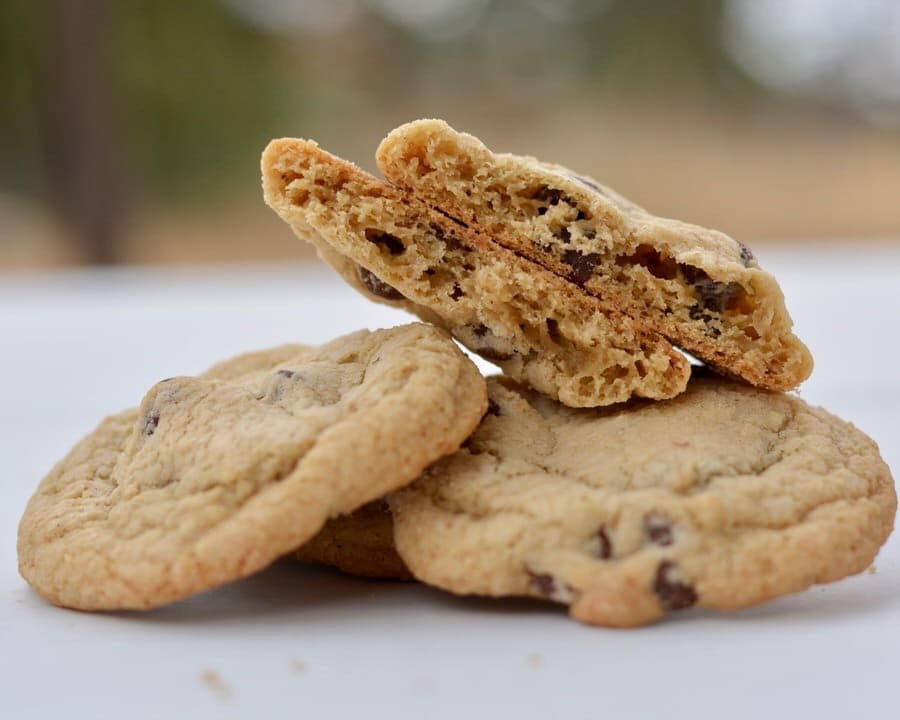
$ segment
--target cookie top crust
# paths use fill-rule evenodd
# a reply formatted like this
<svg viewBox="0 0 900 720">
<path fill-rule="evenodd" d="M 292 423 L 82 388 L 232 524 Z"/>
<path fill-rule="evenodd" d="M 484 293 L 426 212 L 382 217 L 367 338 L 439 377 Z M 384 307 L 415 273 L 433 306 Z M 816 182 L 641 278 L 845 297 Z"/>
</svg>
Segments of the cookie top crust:
<svg viewBox="0 0 900 720">
<path fill-rule="evenodd" d="M 812 355 L 792 331 L 792 322 L 776 279 L 761 268 L 750 248 L 721 232 L 654 215 L 603 184 L 563 166 L 542 162 L 532 157 L 492 152 L 478 138 L 455 130 L 441 120 L 418 120 L 396 128 L 381 142 L 376 155 L 379 168 L 389 181 L 412 192 L 424 201 L 597 296 L 606 306 L 617 308 L 725 374 L 741 378 L 757 386 L 781 390 L 794 388 L 812 373 Z"/>
<path fill-rule="evenodd" d="M 289 346 L 242 356 L 211 368 L 205 376 L 172 378 L 154 385 L 137 408 L 107 418 L 50 471 L 28 503 L 18 531 L 19 572 L 37 592 L 55 604 L 87 610 L 152 608 L 251 574 L 313 537 L 330 517 L 345 514 L 413 480 L 432 461 L 455 450 L 477 424 L 486 406 L 484 379 L 442 330 L 419 323 L 387 330 L 355 332 L 317 348 Z"/>
<path fill-rule="evenodd" d="M 461 594 L 529 595 L 567 604 L 573 617 L 587 623 L 623 627 L 649 623 L 668 612 L 696 605 L 723 610 L 736 609 L 856 573 L 867 567 L 891 531 L 897 503 L 892 478 L 874 443 L 853 426 L 792 396 L 767 392 L 701 372 L 678 398 L 657 404 L 637 400 L 625 408 L 571 410 L 503 379 L 489 378 L 489 411 L 478 429 L 459 451 L 429 468 L 416 483 L 390 496 L 398 552 L 418 580 Z"/>
<path fill-rule="evenodd" d="M 663 337 L 646 329 L 625 313 L 608 307 L 569 281 L 491 241 L 405 193 L 318 147 L 314 141 L 285 138 L 271 141 L 263 153 L 261 167 L 265 201 L 303 239 L 315 245 L 321 257 L 367 298 L 411 311 L 423 319 L 444 328 L 469 349 L 501 367 L 505 373 L 568 405 L 593 407 L 624 401 L 634 396 L 662 399 L 681 393 L 690 375 L 689 362 Z"/>
</svg>

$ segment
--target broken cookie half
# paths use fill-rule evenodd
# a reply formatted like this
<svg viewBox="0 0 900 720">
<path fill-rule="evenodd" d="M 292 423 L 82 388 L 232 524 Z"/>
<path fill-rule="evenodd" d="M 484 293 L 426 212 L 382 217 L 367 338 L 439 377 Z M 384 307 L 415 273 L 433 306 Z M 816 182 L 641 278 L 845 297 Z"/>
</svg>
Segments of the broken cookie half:
<svg viewBox="0 0 900 720">
<path fill-rule="evenodd" d="M 339 158 L 322 150 L 312 140 L 284 139 L 271 141 L 261 158 L 265 201 L 304 239 L 310 241 L 347 282 L 369 298 L 406 309 L 450 331 L 454 337 L 476 353 L 500 366 L 506 374 L 569 406 L 590 407 L 622 402 L 634 396 L 658 399 L 672 398 L 684 390 L 691 371 L 688 362 L 669 342 L 622 311 L 606 305 L 583 288 L 533 262 Z"/>
<path fill-rule="evenodd" d="M 761 387 L 778 390 L 793 389 L 811 374 L 813 363 L 809 351 L 795 335 L 780 288 L 772 275 L 761 269 L 749 248 L 720 232 L 653 215 L 612 190 L 565 167 L 544 163 L 530 157 L 493 153 L 478 138 L 458 132 L 440 120 L 418 120 L 395 129 L 382 142 L 377 153 L 378 167 L 389 181 L 412 192 L 433 207 L 598 298 L 606 309 L 626 312 L 644 329 L 661 335 L 718 370 Z"/>
</svg>

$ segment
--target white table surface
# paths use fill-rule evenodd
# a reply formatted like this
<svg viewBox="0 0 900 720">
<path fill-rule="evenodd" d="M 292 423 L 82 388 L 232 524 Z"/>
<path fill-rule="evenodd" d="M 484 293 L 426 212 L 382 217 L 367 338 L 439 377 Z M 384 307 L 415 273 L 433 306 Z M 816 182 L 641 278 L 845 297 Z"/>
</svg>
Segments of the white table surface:
<svg viewBox="0 0 900 720">
<path fill-rule="evenodd" d="M 316 343 L 361 327 L 391 326 L 407 320 L 400 312 L 369 304 L 320 267 L 285 266 L 233 269 L 75 271 L 24 276 L 0 275 L 0 452 L 4 498 L 0 508 L 0 718 L 172 718 L 375 717 L 652 718 L 802 718 L 897 717 L 895 684 L 900 678 L 900 543 L 894 537 L 876 560 L 876 571 L 731 615 L 691 609 L 645 629 L 622 631 L 586 627 L 569 620 L 563 610 L 536 602 L 459 599 L 417 585 L 368 582 L 284 562 L 246 581 L 146 614 L 85 614 L 51 607 L 30 591 L 16 572 L 16 523 L 32 490 L 51 465 L 104 415 L 137 403 L 145 389 L 162 377 L 195 372 L 231 354 L 290 341 Z M 762 263 L 779 277 L 800 334 L 816 356 L 817 370 L 801 391 L 804 398 L 854 422 L 877 440 L 890 467 L 900 468 L 900 249 L 859 243 L 836 248 L 763 248 Z"/>
</svg>

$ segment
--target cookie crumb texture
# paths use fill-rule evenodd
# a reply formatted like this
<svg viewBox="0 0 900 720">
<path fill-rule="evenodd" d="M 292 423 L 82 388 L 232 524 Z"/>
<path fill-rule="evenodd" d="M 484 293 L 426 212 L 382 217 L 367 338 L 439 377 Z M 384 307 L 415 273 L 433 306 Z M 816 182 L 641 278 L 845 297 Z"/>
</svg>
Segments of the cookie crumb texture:
<svg viewBox="0 0 900 720">
<path fill-rule="evenodd" d="M 50 471 L 28 504 L 18 531 L 19 572 L 40 595 L 59 605 L 87 610 L 152 608 L 254 573 L 315 535 L 328 518 L 347 513 L 411 481 L 430 463 L 455 449 L 479 422 L 487 407 L 484 379 L 443 331 L 419 323 L 389 330 L 356 332 L 317 348 L 291 346 L 240 356 L 196 377 L 171 378 L 154 386 L 138 408 L 107 418 Z"/>
<path fill-rule="evenodd" d="M 607 308 L 581 288 L 480 235 L 306 140 L 284 139 L 272 141 L 261 157 L 265 200 L 302 238 L 316 245 L 321 257 L 336 269 L 349 284 L 371 299 L 405 309 L 447 330 L 466 347 L 500 366 L 507 375 L 573 407 L 594 407 L 624 401 L 633 396 L 664 399 L 682 392 L 690 375 L 689 363 L 663 338 L 642 328 L 623 312 Z"/>
<path fill-rule="evenodd" d="M 622 627 L 641 625 L 693 605 L 730 611 L 866 570 L 892 529 L 896 500 L 892 478 L 874 443 L 854 427 L 792 396 L 767 392 L 721 378 L 699 376 L 679 398 L 663 403 L 636 401 L 626 408 L 591 410 L 569 409 L 503 379 L 487 380 L 493 411 L 458 452 L 429 468 L 420 480 L 390 497 L 398 552 L 419 580 L 459 594 L 536 596 L 568 605 L 572 616 L 586 623 Z"/>
<path fill-rule="evenodd" d="M 461 221 L 488 234 L 499 243 L 593 293 L 609 306 L 640 320 L 642 324 L 720 370 L 761 387 L 783 390 L 794 388 L 812 373 L 812 358 L 804 344 L 791 333 L 792 322 L 776 279 L 760 268 L 748 247 L 720 232 L 653 215 L 605 186 L 566 168 L 522 156 L 493 153 L 475 137 L 454 130 L 441 120 L 418 120 L 395 129 L 384 139 L 377 152 L 378 165 L 386 178 Z"/>
</svg>

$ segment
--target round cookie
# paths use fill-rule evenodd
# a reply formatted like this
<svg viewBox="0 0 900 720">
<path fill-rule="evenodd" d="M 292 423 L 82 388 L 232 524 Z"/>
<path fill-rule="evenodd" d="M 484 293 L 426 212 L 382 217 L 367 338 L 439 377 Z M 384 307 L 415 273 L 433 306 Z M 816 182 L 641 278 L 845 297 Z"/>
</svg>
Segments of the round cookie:
<svg viewBox="0 0 900 720">
<path fill-rule="evenodd" d="M 416 483 L 390 496 L 398 552 L 418 580 L 460 594 L 537 596 L 569 605 L 572 616 L 586 623 L 625 627 L 648 623 L 671 611 L 695 605 L 724 610 L 737 609 L 864 570 L 891 532 L 897 502 L 891 476 L 874 442 L 851 425 L 792 396 L 757 389 L 700 372 L 678 398 L 662 403 L 635 402 L 626 407 L 598 410 L 570 409 L 501 379 L 489 378 L 489 410 L 481 425 L 459 451 L 430 467 Z"/>
<path fill-rule="evenodd" d="M 413 577 L 396 551 L 393 538 L 393 526 L 389 508 L 385 500 L 377 500 L 362 507 L 349 515 L 337 517 L 329 521 L 315 537 L 300 547 L 294 554 L 297 559 L 306 563 L 333 566 L 348 574 L 364 577 L 381 579 L 412 580 Z"/>
<path fill-rule="evenodd" d="M 137 408 L 106 419 L 53 468 L 30 501 L 18 529 L 19 572 L 39 594 L 59 605 L 87 610 L 152 608 L 251 574 L 313 537 L 330 517 L 345 514 L 413 480 L 431 462 L 456 449 L 482 417 L 486 403 L 484 383 L 477 369 L 440 329 L 414 324 L 387 330 L 355 332 L 318 348 L 286 347 L 244 356 L 212 368 L 206 376 L 173 378 L 155 385 Z"/>
</svg>

